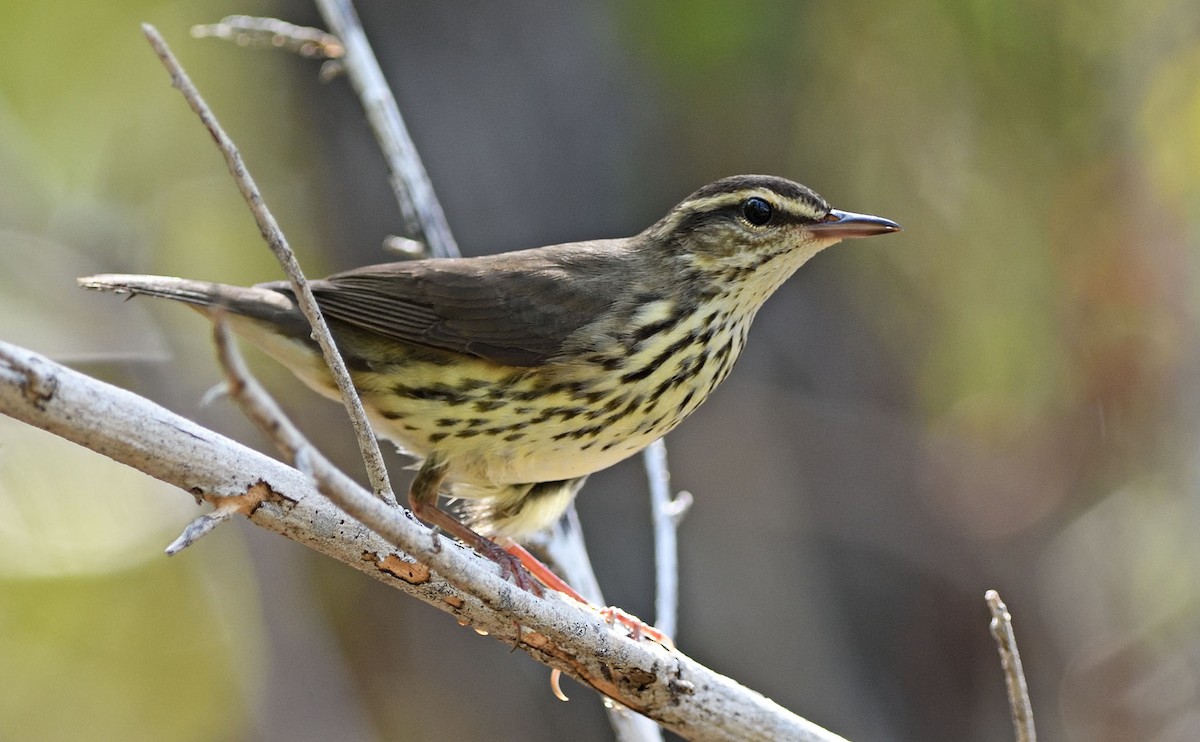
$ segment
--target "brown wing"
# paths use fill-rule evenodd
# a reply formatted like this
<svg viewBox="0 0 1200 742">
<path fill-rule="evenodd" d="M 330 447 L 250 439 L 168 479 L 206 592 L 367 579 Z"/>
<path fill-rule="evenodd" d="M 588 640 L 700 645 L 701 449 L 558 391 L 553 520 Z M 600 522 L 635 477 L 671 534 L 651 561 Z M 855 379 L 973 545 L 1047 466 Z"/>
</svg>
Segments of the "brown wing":
<svg viewBox="0 0 1200 742">
<path fill-rule="evenodd" d="M 571 334 L 609 307 L 612 293 L 600 289 L 613 278 L 610 269 L 621 246 L 611 240 L 549 247 L 477 258 L 426 260 L 367 266 L 310 283 L 323 313 L 343 323 L 399 341 L 477 356 L 497 363 L 515 366 L 534 366 L 553 360 Z M 290 294 L 291 290 L 277 283 L 268 287 Z"/>
</svg>

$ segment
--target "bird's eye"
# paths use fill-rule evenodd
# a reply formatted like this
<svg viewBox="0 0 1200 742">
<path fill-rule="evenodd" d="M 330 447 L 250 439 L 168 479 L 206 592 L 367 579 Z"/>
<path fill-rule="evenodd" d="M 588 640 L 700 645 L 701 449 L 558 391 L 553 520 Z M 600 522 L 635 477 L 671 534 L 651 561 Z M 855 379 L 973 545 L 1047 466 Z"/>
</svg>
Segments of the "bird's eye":
<svg viewBox="0 0 1200 742">
<path fill-rule="evenodd" d="M 741 212 L 746 221 L 755 226 L 764 226 L 770 221 L 773 215 L 773 207 L 765 200 L 758 197 L 752 197 L 745 200 L 741 206 Z"/>
</svg>

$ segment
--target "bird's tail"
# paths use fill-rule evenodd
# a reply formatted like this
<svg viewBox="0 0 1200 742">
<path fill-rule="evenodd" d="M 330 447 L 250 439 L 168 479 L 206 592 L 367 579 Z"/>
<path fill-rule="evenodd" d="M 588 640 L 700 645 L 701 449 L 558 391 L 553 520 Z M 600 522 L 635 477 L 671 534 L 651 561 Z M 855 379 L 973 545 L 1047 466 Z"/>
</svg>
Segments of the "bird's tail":
<svg viewBox="0 0 1200 742">
<path fill-rule="evenodd" d="M 279 292 L 264 287 L 244 287 L 165 276 L 126 274 L 100 274 L 77 279 L 78 284 L 85 288 L 132 296 L 143 295 L 169 299 L 186 303 L 207 316 L 225 312 L 263 321 L 284 333 L 304 337 L 310 333 L 308 324 L 291 298 Z"/>
</svg>

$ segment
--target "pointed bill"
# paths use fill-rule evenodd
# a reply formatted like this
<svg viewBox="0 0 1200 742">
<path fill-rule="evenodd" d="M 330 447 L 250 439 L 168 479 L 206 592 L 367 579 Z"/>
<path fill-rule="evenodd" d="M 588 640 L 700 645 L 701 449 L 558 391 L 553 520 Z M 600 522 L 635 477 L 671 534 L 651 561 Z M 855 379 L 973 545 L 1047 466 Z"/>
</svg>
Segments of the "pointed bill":
<svg viewBox="0 0 1200 742">
<path fill-rule="evenodd" d="M 831 209 L 828 215 L 824 220 L 806 228 L 824 238 L 834 238 L 839 239 L 858 238 L 900 231 L 900 225 L 888 219 L 876 216 Z"/>
</svg>

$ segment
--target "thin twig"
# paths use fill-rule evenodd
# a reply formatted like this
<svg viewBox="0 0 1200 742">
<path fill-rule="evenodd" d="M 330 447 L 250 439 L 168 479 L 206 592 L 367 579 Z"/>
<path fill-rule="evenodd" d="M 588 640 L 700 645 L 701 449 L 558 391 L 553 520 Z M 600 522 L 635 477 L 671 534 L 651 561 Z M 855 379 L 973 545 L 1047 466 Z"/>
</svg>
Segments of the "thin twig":
<svg viewBox="0 0 1200 742">
<path fill-rule="evenodd" d="M 392 505 L 396 504 L 381 453 L 349 374 L 300 267 L 277 222 L 267 207 L 236 146 L 223 129 L 159 33 L 150 24 L 142 24 L 144 33 L 170 75 L 174 86 L 178 88 L 211 135 L 225 158 L 227 165 L 251 211 L 262 235 L 291 281 L 299 307 L 308 320 L 340 392 L 353 426 L 372 487 L 378 497 Z"/>
<path fill-rule="evenodd" d="M 213 321 L 213 336 L 217 359 L 224 373 L 226 383 L 225 390 L 229 398 L 235 402 L 242 411 L 276 446 L 288 461 L 317 480 L 330 478 L 329 473 L 322 470 L 320 453 L 301 433 L 251 374 L 245 365 L 224 319 L 218 316 Z"/>
<path fill-rule="evenodd" d="M 399 204 L 403 221 L 409 237 L 420 237 L 433 257 L 455 257 L 460 254 L 434 190 L 356 13 L 349 0 L 316 0 L 317 5 L 331 31 L 340 38 L 345 48 L 344 62 L 348 78 L 358 94 L 369 122 L 374 130 L 389 169 L 391 184 Z"/>
<path fill-rule="evenodd" d="M 206 500 L 214 506 L 213 510 L 200 516 L 189 524 L 177 539 L 164 550 L 168 556 L 175 555 L 215 529 L 219 525 L 231 519 L 236 515 L 250 516 L 267 497 L 269 488 L 256 484 L 251 486 L 244 492 L 229 496 L 210 494 L 206 497 L 197 497 L 198 501 Z"/>
<path fill-rule="evenodd" d="M 990 630 L 997 644 L 1005 679 L 1011 714 L 1017 742 L 1036 742 L 1036 734 L 1032 709 L 1025 677 L 1012 624 L 1012 617 L 996 590 L 988 590 L 984 595 L 992 616 L 990 623 Z"/>
<path fill-rule="evenodd" d="M 642 454 L 649 484 L 654 539 L 656 584 L 655 593 L 655 627 L 668 636 L 674 637 L 677 629 L 678 597 L 678 573 L 677 526 L 681 516 L 677 502 L 672 498 L 666 448 L 662 438 L 650 445 Z"/>
<path fill-rule="evenodd" d="M 245 46 L 283 49 L 307 58 L 324 59 L 339 59 L 344 56 L 344 49 L 338 37 L 318 29 L 296 25 L 278 19 L 240 15 L 223 17 L 218 23 L 192 26 L 191 32 L 194 38 L 217 38 Z"/>
</svg>

